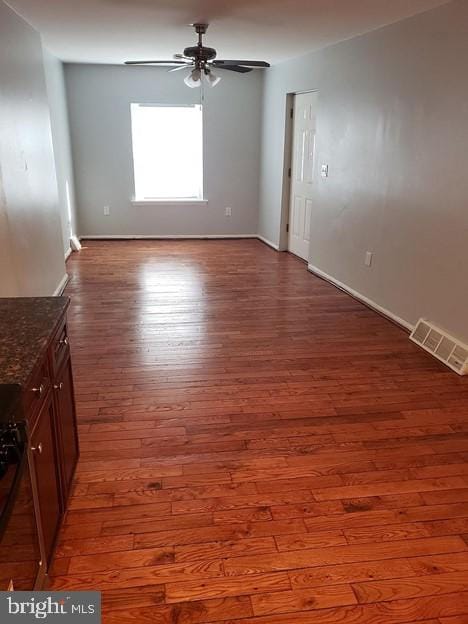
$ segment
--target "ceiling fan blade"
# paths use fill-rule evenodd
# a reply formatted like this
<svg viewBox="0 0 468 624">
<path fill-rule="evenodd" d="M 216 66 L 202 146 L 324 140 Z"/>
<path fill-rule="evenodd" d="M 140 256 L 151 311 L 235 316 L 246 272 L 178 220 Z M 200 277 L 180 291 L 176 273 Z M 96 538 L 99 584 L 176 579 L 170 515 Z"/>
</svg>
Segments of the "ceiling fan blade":
<svg viewBox="0 0 468 624">
<path fill-rule="evenodd" d="M 253 61 L 231 60 L 217 60 L 219 59 L 213 61 L 213 64 L 219 66 L 227 65 L 232 66 L 244 66 L 257 67 L 266 68 L 270 67 L 270 64 L 264 61 Z"/>
<path fill-rule="evenodd" d="M 148 61 L 126 61 L 125 64 L 128 65 L 155 65 L 170 66 L 187 65 L 186 61 L 178 60 L 159 61 L 153 60 Z"/>
<path fill-rule="evenodd" d="M 226 70 L 233 71 L 239 73 L 248 73 L 254 70 L 251 69 L 253 68 L 241 67 L 243 66 L 229 65 L 217 65 L 213 66 L 218 70 L 218 69 L 222 70 Z"/>
<path fill-rule="evenodd" d="M 186 68 L 190 68 L 192 64 L 188 64 L 188 63 L 186 64 L 172 68 L 173 69 L 168 70 L 168 73 L 170 73 L 186 69 Z"/>
</svg>

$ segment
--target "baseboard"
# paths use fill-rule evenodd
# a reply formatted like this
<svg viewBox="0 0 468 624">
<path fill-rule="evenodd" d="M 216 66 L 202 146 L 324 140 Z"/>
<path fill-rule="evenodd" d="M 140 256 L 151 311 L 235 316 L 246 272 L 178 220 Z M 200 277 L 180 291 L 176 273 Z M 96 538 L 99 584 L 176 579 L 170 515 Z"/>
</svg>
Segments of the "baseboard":
<svg viewBox="0 0 468 624">
<path fill-rule="evenodd" d="M 73 252 L 74 251 L 80 251 L 81 249 L 81 245 L 79 239 L 80 238 L 76 235 L 72 235 L 70 239 L 70 246 Z"/>
<path fill-rule="evenodd" d="M 91 240 L 218 240 L 253 239 L 257 239 L 273 249 L 279 252 L 279 246 L 266 238 L 257 234 L 236 234 L 232 235 L 220 234 L 214 235 L 80 235 L 79 239 L 80 241 Z"/>
<path fill-rule="evenodd" d="M 308 264 L 308 271 L 323 279 L 343 291 L 368 307 L 404 329 L 407 331 L 412 332 L 414 328 L 413 325 L 386 309 L 367 297 L 319 269 L 311 264 Z"/>
<path fill-rule="evenodd" d="M 256 235 L 256 238 L 268 246 L 272 248 L 277 251 L 279 251 L 279 245 L 276 244 L 264 237 L 260 235 Z"/>
<path fill-rule="evenodd" d="M 80 240 L 202 240 L 233 239 L 257 239 L 257 234 L 237 234 L 229 235 L 221 234 L 219 235 L 84 235 L 80 236 Z"/>
<path fill-rule="evenodd" d="M 61 296 L 64 290 L 67 285 L 70 278 L 68 274 L 65 274 L 53 294 L 53 296 Z"/>
<path fill-rule="evenodd" d="M 66 262 L 72 253 L 72 249 L 70 247 L 65 254 L 64 256 L 65 260 L 65 262 Z"/>
</svg>

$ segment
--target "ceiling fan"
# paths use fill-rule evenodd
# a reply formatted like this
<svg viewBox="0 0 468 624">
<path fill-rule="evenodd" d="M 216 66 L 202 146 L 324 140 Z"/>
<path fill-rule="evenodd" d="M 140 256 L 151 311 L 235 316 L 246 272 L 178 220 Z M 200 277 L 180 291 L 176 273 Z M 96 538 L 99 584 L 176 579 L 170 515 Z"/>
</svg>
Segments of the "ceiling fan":
<svg viewBox="0 0 468 624">
<path fill-rule="evenodd" d="M 246 73 L 250 72 L 255 68 L 267 68 L 271 65 L 264 61 L 222 60 L 217 59 L 217 52 L 214 48 L 203 46 L 203 37 L 206 33 L 208 28 L 208 24 L 202 23 L 196 23 L 192 25 L 198 35 L 198 45 L 185 48 L 183 54 L 175 54 L 173 60 L 163 61 L 154 60 L 152 61 L 126 61 L 125 65 L 152 65 L 169 66 L 174 67 L 168 71 L 176 71 L 188 68 L 190 72 L 184 81 L 190 88 L 200 87 L 203 77 L 210 86 L 214 87 L 222 78 L 213 73 L 213 69 L 220 69 L 242 73 Z"/>
</svg>

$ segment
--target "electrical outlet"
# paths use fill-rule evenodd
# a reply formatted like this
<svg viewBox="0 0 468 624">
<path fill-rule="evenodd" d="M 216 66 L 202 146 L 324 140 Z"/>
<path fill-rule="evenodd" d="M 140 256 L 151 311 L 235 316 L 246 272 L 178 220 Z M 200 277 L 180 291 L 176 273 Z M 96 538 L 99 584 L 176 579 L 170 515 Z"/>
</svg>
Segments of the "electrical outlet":
<svg viewBox="0 0 468 624">
<path fill-rule="evenodd" d="M 327 164 L 322 164 L 321 169 L 321 177 L 326 178 L 330 177 L 329 176 L 329 165 Z"/>
<path fill-rule="evenodd" d="M 104 216 L 110 216 L 110 207 L 108 206 L 104 206 Z"/>
<path fill-rule="evenodd" d="M 372 266 L 373 257 L 373 253 L 368 251 L 365 255 L 365 266 L 370 267 Z"/>
<path fill-rule="evenodd" d="M 232 208 L 230 207 L 226 207 L 225 210 L 225 216 L 227 217 L 231 217 L 232 215 Z"/>
</svg>

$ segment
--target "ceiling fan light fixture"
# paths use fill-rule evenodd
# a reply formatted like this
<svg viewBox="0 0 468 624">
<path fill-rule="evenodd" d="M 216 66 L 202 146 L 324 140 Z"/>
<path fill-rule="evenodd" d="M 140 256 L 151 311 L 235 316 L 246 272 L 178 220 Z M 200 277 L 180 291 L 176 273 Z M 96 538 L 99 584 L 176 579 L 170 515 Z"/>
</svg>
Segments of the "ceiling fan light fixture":
<svg viewBox="0 0 468 624">
<path fill-rule="evenodd" d="M 210 72 L 206 74 L 206 78 L 207 82 L 210 87 L 214 87 L 220 82 L 222 78 L 218 76 L 211 71 Z"/>
<path fill-rule="evenodd" d="M 201 70 L 197 68 L 194 68 L 184 80 L 185 84 L 191 88 L 195 88 L 200 87 L 201 83 Z"/>
</svg>

